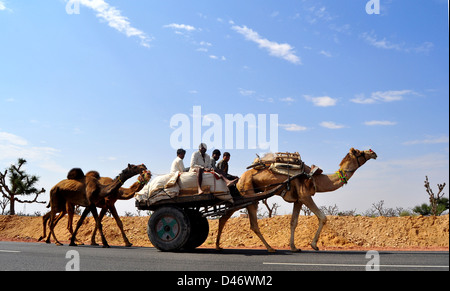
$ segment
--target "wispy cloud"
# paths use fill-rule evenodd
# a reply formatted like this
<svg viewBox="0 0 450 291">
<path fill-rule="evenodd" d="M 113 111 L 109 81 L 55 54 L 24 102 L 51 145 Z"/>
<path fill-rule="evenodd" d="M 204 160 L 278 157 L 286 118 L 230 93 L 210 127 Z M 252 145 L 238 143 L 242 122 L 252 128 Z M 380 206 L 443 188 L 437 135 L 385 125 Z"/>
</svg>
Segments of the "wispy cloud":
<svg viewBox="0 0 450 291">
<path fill-rule="evenodd" d="M 294 102 L 297 101 L 293 98 L 291 97 L 287 97 L 285 98 L 281 98 L 280 101 L 283 102 L 289 103 L 289 104 Z"/>
<path fill-rule="evenodd" d="M 255 91 L 241 88 L 239 88 L 239 93 L 243 96 L 251 96 L 255 94 L 256 93 Z"/>
<path fill-rule="evenodd" d="M 128 37 L 136 37 L 140 39 L 140 44 L 145 47 L 150 47 L 150 43 L 152 38 L 142 31 L 132 26 L 128 18 L 122 15 L 121 11 L 107 3 L 103 0 L 80 0 L 80 4 L 93 10 L 97 13 L 96 16 L 101 19 L 107 22 L 109 26 L 124 34 Z"/>
<path fill-rule="evenodd" d="M 403 100 L 405 95 L 416 94 L 418 94 L 417 93 L 411 90 L 391 90 L 389 91 L 381 91 L 373 92 L 370 97 L 366 98 L 364 94 L 360 94 L 355 96 L 355 98 L 350 100 L 352 102 L 360 104 L 371 104 L 383 102 L 391 102 Z"/>
<path fill-rule="evenodd" d="M 294 48 L 290 45 L 286 43 L 278 43 L 267 39 L 262 37 L 255 31 L 251 29 L 246 26 L 241 26 L 233 25 L 232 29 L 242 35 L 248 40 L 256 43 L 259 47 L 264 49 L 268 51 L 269 55 L 284 59 L 294 64 L 301 64 L 301 60 L 295 53 Z"/>
<path fill-rule="evenodd" d="M 336 105 L 338 100 L 334 98 L 332 98 L 328 96 L 317 97 L 313 97 L 309 95 L 304 95 L 304 98 L 308 101 L 312 102 L 315 106 L 322 107 L 329 107 L 334 106 Z"/>
<path fill-rule="evenodd" d="M 15 145 L 23 146 L 28 144 L 28 142 L 24 139 L 16 135 L 10 133 L 4 132 L 0 132 L 0 143 L 7 143 Z"/>
<path fill-rule="evenodd" d="M 368 121 L 364 122 L 365 125 L 370 126 L 392 126 L 397 124 L 397 122 L 388 121 L 382 120 L 374 120 L 372 121 Z"/>
<path fill-rule="evenodd" d="M 325 122 L 321 122 L 320 125 L 321 126 L 325 128 L 332 129 L 341 129 L 346 127 L 344 125 L 333 123 L 335 122 L 323 121 Z"/>
<path fill-rule="evenodd" d="M 428 144 L 434 144 L 449 143 L 449 136 L 442 136 L 438 137 L 428 137 L 424 139 L 420 140 L 416 140 L 404 142 L 403 144 L 406 145 Z"/>
<path fill-rule="evenodd" d="M 331 53 L 327 51 L 322 50 L 318 53 L 326 57 L 332 57 L 332 54 Z"/>
<path fill-rule="evenodd" d="M 173 24 L 164 25 L 163 27 L 165 28 L 169 28 L 173 29 L 177 31 L 194 31 L 197 29 L 193 26 L 184 24 L 171 23 Z"/>
<path fill-rule="evenodd" d="M 11 9 L 7 7 L 6 6 L 5 1 L 0 0 L 0 11 L 7 11 L 12 12 L 12 9 Z"/>
<path fill-rule="evenodd" d="M 425 53 L 429 53 L 434 46 L 434 44 L 430 42 L 424 42 L 417 46 L 409 46 L 404 43 L 395 43 L 384 38 L 380 39 L 372 32 L 368 33 L 369 32 L 364 32 L 359 36 L 364 40 L 370 45 L 381 49 L 390 50 L 394 50 L 404 52 Z"/>
<path fill-rule="evenodd" d="M 19 157 L 31 160 L 36 162 L 41 168 L 49 170 L 54 172 L 61 173 L 66 173 L 68 169 L 65 169 L 57 164 L 52 158 L 60 151 L 50 147 L 38 147 L 30 145 L 28 141 L 24 138 L 14 134 L 6 132 L 0 132 L 0 161 L 5 160 L 9 162 L 15 160 Z"/>
<path fill-rule="evenodd" d="M 279 126 L 283 128 L 287 131 L 295 132 L 304 131 L 305 131 L 309 128 L 300 125 L 294 124 L 279 124 Z"/>
</svg>

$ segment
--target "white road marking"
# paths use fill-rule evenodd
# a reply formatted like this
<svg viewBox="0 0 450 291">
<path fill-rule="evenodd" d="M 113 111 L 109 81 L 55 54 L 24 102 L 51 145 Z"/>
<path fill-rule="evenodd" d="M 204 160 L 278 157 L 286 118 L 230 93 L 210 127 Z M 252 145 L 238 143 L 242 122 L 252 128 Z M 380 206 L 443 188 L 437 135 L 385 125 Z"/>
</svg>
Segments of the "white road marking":
<svg viewBox="0 0 450 291">
<path fill-rule="evenodd" d="M 21 251 L 6 250 L 0 250 L 0 253 L 3 253 L 1 252 L 6 253 L 20 253 Z"/>
<path fill-rule="evenodd" d="M 298 266 L 321 266 L 342 267 L 366 267 L 366 265 L 350 264 L 319 264 L 297 263 L 273 263 L 263 262 L 263 265 L 277 265 Z M 449 268 L 449 266 L 440 266 L 420 265 L 376 265 L 377 267 L 384 268 L 392 267 L 397 268 Z M 375 267 L 375 264 L 370 266 Z"/>
</svg>

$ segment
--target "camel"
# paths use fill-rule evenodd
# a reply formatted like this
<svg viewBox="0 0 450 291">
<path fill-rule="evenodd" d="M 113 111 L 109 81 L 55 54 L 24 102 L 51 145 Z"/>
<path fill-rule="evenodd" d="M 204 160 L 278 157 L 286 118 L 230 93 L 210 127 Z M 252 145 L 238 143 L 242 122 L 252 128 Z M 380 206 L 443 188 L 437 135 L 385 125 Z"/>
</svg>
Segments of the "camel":
<svg viewBox="0 0 450 291">
<path fill-rule="evenodd" d="M 55 241 L 56 245 L 62 245 L 57 239 L 54 232 L 56 214 L 66 207 L 67 202 L 73 205 L 85 206 L 85 208 L 71 238 L 70 246 L 76 246 L 75 242 L 77 231 L 84 221 L 85 217 L 91 212 L 96 222 L 96 224 L 101 236 L 103 247 L 109 247 L 109 246 L 103 234 L 101 222 L 99 219 L 95 204 L 106 197 L 118 191 L 125 181 L 134 176 L 147 170 L 146 166 L 142 164 L 137 166 L 128 164 L 128 167 L 121 172 L 112 182 L 105 184 L 100 184 L 100 176 L 98 172 L 94 171 L 89 172 L 84 176 L 79 175 L 73 179 L 67 179 L 60 182 L 51 189 L 50 194 L 50 203 L 51 211 L 50 218 L 50 232 Z M 71 176 L 72 170 L 68 176 Z"/>
<path fill-rule="evenodd" d="M 123 229 L 123 224 L 119 217 L 116 209 L 114 205 L 117 200 L 128 200 L 134 197 L 135 193 L 139 192 L 150 180 L 152 175 L 150 171 L 144 171 L 139 177 L 137 182 L 136 182 L 129 188 L 120 188 L 118 192 L 112 194 L 99 201 L 95 206 L 102 208 L 102 209 L 99 215 L 99 220 L 101 221 L 108 210 L 110 211 L 114 218 L 121 232 L 126 247 L 131 247 L 132 245 L 129 241 Z M 95 242 L 95 238 L 98 227 L 96 225 L 92 234 L 91 239 L 91 245 L 99 245 Z M 100 181 L 103 185 L 104 184 L 113 180 L 110 178 L 101 178 Z"/>
<path fill-rule="evenodd" d="M 319 250 L 317 243 L 323 227 L 326 223 L 327 219 L 323 212 L 318 208 L 312 198 L 316 192 L 329 192 L 337 190 L 347 183 L 350 178 L 354 175 L 355 171 L 369 160 L 378 158 L 376 153 L 371 150 L 362 151 L 351 148 L 349 152 L 341 162 L 339 170 L 333 174 L 322 174 L 314 175 L 310 180 L 305 174 L 291 180 L 290 190 L 286 191 L 280 190 L 275 194 L 282 196 L 286 202 L 294 203 L 292 216 L 290 226 L 291 230 L 290 243 L 291 251 L 298 252 L 302 250 L 296 248 L 294 241 L 294 236 L 298 221 L 300 211 L 303 204 L 309 208 L 317 217 L 319 221 L 319 226 L 313 239 L 311 245 L 314 250 Z M 246 196 L 255 194 L 255 189 L 266 189 L 268 186 L 285 182 L 288 176 L 274 173 L 267 168 L 258 170 L 254 169 L 246 171 L 239 180 L 237 187 L 242 196 Z M 276 252 L 266 241 L 260 232 L 257 220 L 257 203 L 247 206 L 248 214 L 250 222 L 250 227 L 261 240 L 269 252 Z M 221 234 L 227 221 L 235 211 L 230 211 L 220 218 L 216 243 L 216 249 L 221 250 L 220 243 Z M 305 172 L 308 173 L 312 169 L 306 166 Z"/>
<path fill-rule="evenodd" d="M 123 229 L 123 225 L 118 215 L 114 205 L 117 200 L 128 200 L 132 198 L 136 192 L 138 192 L 148 183 L 151 178 L 151 171 L 143 171 L 139 176 L 137 181 L 129 188 L 120 187 L 118 191 L 108 196 L 96 203 L 96 207 L 103 208 L 99 216 L 100 222 L 108 209 L 110 210 L 122 234 L 126 246 L 128 247 L 132 246 L 125 234 Z M 67 228 L 70 234 L 73 235 L 73 219 L 75 206 L 67 202 L 65 208 L 60 210 L 60 214 L 56 219 L 54 223 L 55 226 L 67 213 L 69 215 Z M 51 215 L 51 211 L 43 216 L 43 234 L 38 241 L 39 241 L 46 237 L 46 243 L 50 243 L 50 232 L 47 238 L 46 231 L 46 225 Z M 84 174 L 81 169 L 72 169 L 68 175 L 68 179 L 73 179 L 77 180 L 83 178 Z M 101 177 L 99 181 L 102 184 L 107 184 L 113 181 L 111 178 L 105 177 Z M 96 225 L 91 238 L 91 245 L 98 245 L 95 241 L 95 237 L 97 229 Z"/>
</svg>

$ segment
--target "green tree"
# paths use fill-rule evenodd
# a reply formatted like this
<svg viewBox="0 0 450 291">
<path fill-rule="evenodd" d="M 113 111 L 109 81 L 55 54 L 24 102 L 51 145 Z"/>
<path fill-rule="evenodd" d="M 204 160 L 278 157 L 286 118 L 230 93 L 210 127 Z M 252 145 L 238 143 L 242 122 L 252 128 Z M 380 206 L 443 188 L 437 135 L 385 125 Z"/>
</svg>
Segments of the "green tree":
<svg viewBox="0 0 450 291">
<path fill-rule="evenodd" d="M 27 174 L 23 168 L 27 161 L 23 158 L 19 158 L 16 164 L 11 166 L 6 170 L 2 174 L 0 171 L 0 192 L 4 198 L 8 199 L 10 208 L 9 215 L 15 215 L 15 202 L 22 203 L 40 203 L 44 204 L 44 202 L 37 201 L 39 195 L 45 193 L 45 189 L 38 190 L 35 186 L 40 178 L 38 176 L 32 175 Z M 31 195 L 35 195 L 33 200 L 22 200 L 17 197 L 20 196 L 28 196 Z M 8 178 L 9 186 L 7 180 Z"/>
<path fill-rule="evenodd" d="M 432 215 L 439 216 L 445 211 L 449 209 L 449 199 L 444 197 L 445 193 L 443 191 L 446 185 L 445 183 L 436 185 L 438 186 L 438 193 L 434 195 L 434 193 L 430 186 L 427 175 L 424 185 L 428 194 L 430 204 L 422 203 L 424 204 L 414 207 L 413 211 L 420 214 L 425 216 Z"/>
<path fill-rule="evenodd" d="M 421 215 L 426 216 L 433 215 L 432 208 L 433 207 L 429 204 L 423 203 L 423 204 L 416 206 L 413 208 L 413 212 L 417 213 Z M 449 209 L 449 199 L 445 197 L 441 198 L 437 201 L 436 211 L 436 215 L 439 216 L 440 215 L 445 211 Z"/>
</svg>

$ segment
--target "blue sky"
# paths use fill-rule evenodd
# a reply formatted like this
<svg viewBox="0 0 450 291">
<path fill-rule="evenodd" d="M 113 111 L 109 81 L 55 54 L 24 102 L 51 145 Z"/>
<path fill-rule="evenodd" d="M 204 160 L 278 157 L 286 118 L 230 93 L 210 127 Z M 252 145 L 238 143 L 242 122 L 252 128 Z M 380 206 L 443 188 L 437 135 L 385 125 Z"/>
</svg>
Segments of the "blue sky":
<svg viewBox="0 0 450 291">
<path fill-rule="evenodd" d="M 185 163 L 197 145 L 193 145 L 194 106 L 200 106 L 203 120 L 213 115 L 221 121 L 223 133 L 226 115 L 265 115 L 269 130 L 269 115 L 278 115 L 278 151 L 299 151 L 305 163 L 319 165 L 327 174 L 336 171 L 341 160 L 351 147 L 375 150 L 380 159 L 368 163 L 358 171 L 347 186 L 333 193 L 317 194 L 315 200 L 319 206 L 336 205 L 342 210 L 366 211 L 374 203 L 384 199 L 386 207 L 412 207 L 428 200 L 422 183 L 428 174 L 432 186 L 449 181 L 449 76 L 448 1 L 380 0 L 380 14 L 366 14 L 366 0 L 202 1 L 158 1 L 80 0 L 80 9 L 64 0 L 30 1 L 0 0 L 0 169 L 5 169 L 20 156 L 28 159 L 28 172 L 40 176 L 40 186 L 50 190 L 73 167 L 99 171 L 103 176 L 115 177 L 128 163 L 144 163 L 156 174 L 166 174 L 176 153 L 169 139 L 177 127 L 169 124 L 174 115 L 181 114 L 189 118 L 191 143 Z M 231 152 L 231 172 L 239 176 L 263 148 L 224 148 L 225 140 L 220 150 Z M 133 201 L 119 203 L 119 212 L 135 210 Z M 44 211 L 46 207 L 26 205 L 25 212 Z M 291 205 L 275 199 L 282 206 L 281 213 L 290 213 Z M 203 126 L 200 130 L 204 133 L 211 127 Z"/>
</svg>

